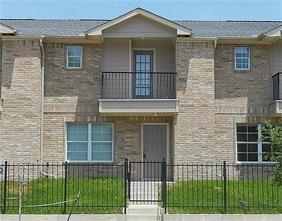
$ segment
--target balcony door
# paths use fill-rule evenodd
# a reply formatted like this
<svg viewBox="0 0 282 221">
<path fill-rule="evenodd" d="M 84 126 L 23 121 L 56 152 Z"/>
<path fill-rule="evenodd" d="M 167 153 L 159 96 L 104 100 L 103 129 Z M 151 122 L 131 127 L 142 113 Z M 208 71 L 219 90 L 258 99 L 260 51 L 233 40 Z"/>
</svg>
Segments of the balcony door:
<svg viewBox="0 0 282 221">
<path fill-rule="evenodd" d="M 133 92 L 134 98 L 152 98 L 153 96 L 153 87 L 152 89 L 153 83 L 153 74 L 152 76 L 153 68 L 153 52 L 151 51 L 134 51 L 133 56 L 134 54 L 134 70 L 135 74 L 133 78 Z"/>
</svg>

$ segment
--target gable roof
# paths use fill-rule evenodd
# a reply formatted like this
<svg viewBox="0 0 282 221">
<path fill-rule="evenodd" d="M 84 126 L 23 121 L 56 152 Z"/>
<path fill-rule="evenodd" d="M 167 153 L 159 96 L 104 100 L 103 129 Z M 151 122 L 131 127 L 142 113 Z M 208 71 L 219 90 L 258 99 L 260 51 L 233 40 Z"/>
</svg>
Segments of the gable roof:
<svg viewBox="0 0 282 221">
<path fill-rule="evenodd" d="M 282 36 L 282 24 L 281 24 L 276 27 L 270 30 L 265 33 L 264 32 L 264 36 L 278 37 Z"/>
<path fill-rule="evenodd" d="M 75 37 L 98 33 L 99 33 L 103 30 L 138 14 L 148 17 L 165 25 L 177 29 L 181 35 L 181 33 L 189 33 L 193 32 L 193 37 L 206 38 L 210 38 L 223 37 L 230 38 L 234 37 L 243 38 L 256 37 L 266 33 L 269 35 L 272 30 L 276 31 L 276 28 L 282 27 L 282 21 L 202 21 L 180 20 L 172 21 L 162 17 L 140 8 L 137 8 L 112 20 L 90 19 L 79 19 L 81 20 L 66 19 L 0 19 L 0 24 L 3 27 L 9 27 L 11 31 L 17 32 L 17 35 L 39 37 L 43 36 L 52 37 Z"/>
<path fill-rule="evenodd" d="M 16 30 L 11 27 L 7 25 L 3 24 L 0 23 L 0 34 L 12 34 L 16 33 Z"/>
<path fill-rule="evenodd" d="M 104 23 L 85 32 L 86 35 L 102 35 L 102 31 L 115 25 L 133 17 L 137 15 L 141 15 L 147 18 L 151 19 L 164 25 L 177 30 L 177 35 L 191 35 L 192 32 L 191 29 L 186 26 L 180 24 L 169 20 L 153 13 L 148 11 L 141 8 L 137 8 L 124 14 L 114 19 Z"/>
</svg>

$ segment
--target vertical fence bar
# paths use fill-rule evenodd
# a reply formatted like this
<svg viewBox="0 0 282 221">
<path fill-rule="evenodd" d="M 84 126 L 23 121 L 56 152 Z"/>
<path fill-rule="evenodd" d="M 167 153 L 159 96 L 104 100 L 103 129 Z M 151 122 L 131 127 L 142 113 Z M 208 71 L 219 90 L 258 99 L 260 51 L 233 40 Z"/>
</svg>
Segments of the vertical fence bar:
<svg viewBox="0 0 282 221">
<path fill-rule="evenodd" d="M 227 178 L 226 165 L 226 161 L 223 161 L 223 186 L 224 184 L 223 189 L 223 206 L 224 214 L 228 213 L 227 212 Z"/>
<path fill-rule="evenodd" d="M 131 164 L 129 163 L 128 175 L 127 179 L 128 177 L 128 198 L 130 201 L 131 191 Z"/>
<path fill-rule="evenodd" d="M 128 171 L 128 159 L 125 159 L 124 168 L 124 214 L 128 213 L 127 212 L 127 185 L 128 177 L 127 179 Z"/>
<path fill-rule="evenodd" d="M 166 175 L 167 175 L 166 171 L 166 167 L 167 167 L 165 158 L 163 158 L 161 173 L 162 173 L 162 200 L 164 212 L 166 215 L 167 211 L 167 199 L 166 192 L 167 194 L 166 185 L 167 181 L 166 180 Z"/>
<path fill-rule="evenodd" d="M 3 214 L 6 214 L 7 206 L 7 170 L 8 166 L 7 161 L 5 161 L 4 172 L 4 185 L 3 200 Z"/>
<path fill-rule="evenodd" d="M 67 200 L 67 181 L 68 173 L 68 169 L 67 160 L 64 165 L 64 171 L 65 169 L 64 174 L 64 207 L 63 214 L 66 214 Z"/>
</svg>

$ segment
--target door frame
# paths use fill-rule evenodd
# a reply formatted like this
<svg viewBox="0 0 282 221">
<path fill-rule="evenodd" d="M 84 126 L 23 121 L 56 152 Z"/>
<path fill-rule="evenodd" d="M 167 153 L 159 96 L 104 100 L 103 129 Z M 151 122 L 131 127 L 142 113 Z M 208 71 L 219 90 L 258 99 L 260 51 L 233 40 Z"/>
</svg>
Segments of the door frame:
<svg viewBox="0 0 282 221">
<path fill-rule="evenodd" d="M 141 123 L 141 144 L 140 142 L 141 150 L 141 161 L 144 162 L 144 158 L 143 157 L 144 153 L 143 142 L 143 137 L 144 131 L 143 133 L 144 127 L 144 125 L 162 125 L 166 126 L 167 130 L 166 135 L 167 142 L 166 149 L 166 161 L 168 165 L 169 163 L 169 156 L 170 158 L 169 149 L 170 144 L 169 141 L 170 139 L 169 138 L 170 130 L 169 132 L 170 127 L 168 126 L 171 124 L 167 123 Z M 143 172 L 142 173 L 143 175 Z"/>
<path fill-rule="evenodd" d="M 153 79 L 154 77 L 155 76 L 150 73 L 155 72 L 155 50 L 151 49 L 140 49 L 134 48 L 132 51 L 132 57 L 133 63 L 132 70 L 134 73 L 133 77 L 131 81 L 132 87 L 131 85 L 132 91 L 133 92 L 131 92 L 135 99 L 152 99 L 154 95 L 153 96 L 154 91 L 153 87 L 154 81 Z M 150 88 L 150 94 L 148 95 L 136 95 L 136 79 L 137 75 L 136 68 L 136 54 L 138 54 L 139 52 L 140 54 L 145 53 L 150 54 L 151 59 L 150 64 L 151 62 L 151 70 L 149 73 L 150 85 L 149 90 Z"/>
<path fill-rule="evenodd" d="M 148 51 L 152 52 L 153 56 L 152 58 L 153 60 L 152 64 L 153 66 L 153 70 L 151 71 L 156 72 L 156 48 L 140 48 L 136 47 L 138 48 L 132 48 L 130 58 L 132 61 L 131 68 L 133 69 L 130 71 L 134 72 L 134 66 L 135 68 L 134 59 L 134 52 L 137 51 Z"/>
</svg>

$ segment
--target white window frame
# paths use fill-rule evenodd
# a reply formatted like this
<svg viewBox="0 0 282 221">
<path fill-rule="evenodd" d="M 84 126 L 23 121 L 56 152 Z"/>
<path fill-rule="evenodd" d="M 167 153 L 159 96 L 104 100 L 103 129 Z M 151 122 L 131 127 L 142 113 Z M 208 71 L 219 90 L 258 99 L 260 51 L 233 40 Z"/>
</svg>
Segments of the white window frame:
<svg viewBox="0 0 282 221">
<path fill-rule="evenodd" d="M 236 71 L 249 71 L 251 67 L 250 68 L 251 62 L 250 64 L 251 54 L 251 49 L 250 47 L 242 46 L 237 46 L 239 47 L 235 47 L 234 50 L 234 67 Z M 249 56 L 247 57 L 239 57 L 242 58 L 247 58 L 248 60 L 248 68 L 237 68 L 237 67 L 236 63 L 237 65 L 236 57 L 237 59 L 236 54 L 236 50 L 240 48 L 248 48 L 249 50 Z"/>
<path fill-rule="evenodd" d="M 83 47 L 80 45 L 67 45 L 66 58 L 67 68 L 70 69 L 81 69 L 82 67 L 82 63 L 83 51 Z M 81 54 L 79 58 L 80 58 L 80 66 L 78 67 L 70 67 L 69 64 L 69 57 L 79 57 L 77 56 L 70 56 L 68 55 L 69 47 L 79 47 L 81 50 Z"/>
<path fill-rule="evenodd" d="M 235 130 L 236 130 L 235 134 L 236 152 L 236 163 L 239 164 L 272 164 L 276 162 L 268 161 L 263 161 L 263 155 L 262 148 L 262 144 L 269 144 L 269 142 L 265 142 L 261 141 L 262 133 L 262 125 L 260 124 L 247 124 L 246 122 L 246 125 L 251 126 L 251 125 L 254 126 L 256 125 L 258 128 L 258 141 L 256 142 L 251 142 L 237 141 L 237 125 L 236 123 Z M 241 144 L 239 143 L 246 144 L 257 144 L 258 150 L 258 161 L 239 161 L 238 158 L 238 144 Z"/>
<path fill-rule="evenodd" d="M 67 127 L 68 123 L 76 123 L 74 122 L 67 122 L 66 125 L 66 130 L 65 134 L 66 140 L 65 150 L 66 148 L 65 155 L 65 159 L 67 162 L 74 163 L 96 163 L 113 163 L 114 161 L 114 124 L 112 123 L 82 123 L 78 122 L 78 123 L 83 124 L 87 124 L 88 126 L 88 142 L 87 140 L 88 146 L 88 155 L 87 160 L 68 160 L 67 156 L 68 148 L 68 142 L 80 142 L 80 141 L 68 141 L 67 134 Z M 91 139 L 91 125 L 95 125 L 93 124 L 104 124 L 111 125 L 112 129 L 112 142 L 111 140 L 112 146 L 112 158 L 110 161 L 100 160 L 92 160 L 92 145 L 93 141 Z M 109 141 L 104 141 L 107 142 L 111 142 Z M 85 142 L 86 141 L 82 141 L 81 142 Z M 101 142 L 103 142 L 102 140 Z"/>
</svg>

